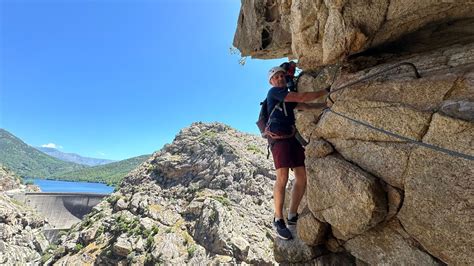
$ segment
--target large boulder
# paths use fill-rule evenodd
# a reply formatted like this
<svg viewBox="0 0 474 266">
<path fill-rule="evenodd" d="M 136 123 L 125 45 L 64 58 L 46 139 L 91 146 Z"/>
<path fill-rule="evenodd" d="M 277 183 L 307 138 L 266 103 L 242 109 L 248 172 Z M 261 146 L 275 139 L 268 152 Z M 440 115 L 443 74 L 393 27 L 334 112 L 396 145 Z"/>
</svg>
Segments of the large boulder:
<svg viewBox="0 0 474 266">
<path fill-rule="evenodd" d="M 298 237 L 307 244 L 313 246 L 319 245 L 324 243 L 328 227 L 328 225 L 316 219 L 307 207 L 306 207 L 301 214 L 298 220 L 297 229 Z"/>
<path fill-rule="evenodd" d="M 398 216 L 407 232 L 421 243 L 425 249 L 448 264 L 473 264 L 474 244 L 474 233 L 473 229 L 474 205 L 472 189 L 474 185 L 474 161 L 447 154 L 435 150 L 418 147 L 411 154 L 405 180 L 405 197 L 403 205 Z M 438 146 L 469 155 L 474 157 L 474 151 L 471 138 L 474 134 L 474 123 L 435 114 L 430 127 L 422 141 Z"/>
<path fill-rule="evenodd" d="M 364 232 L 375 226 L 384 219 L 387 212 L 387 202 L 385 193 L 377 179 L 373 176 L 363 171 L 359 168 L 344 160 L 335 156 L 330 155 L 324 158 L 307 160 L 308 170 L 308 175 L 307 200 L 309 208 L 315 217 L 322 216 L 325 222 L 329 223 L 332 227 L 333 232 L 338 238 L 347 239 Z"/>
<path fill-rule="evenodd" d="M 415 140 L 420 140 L 428 127 L 431 116 L 429 112 L 422 112 L 401 104 L 378 101 L 353 100 L 349 101 L 338 101 L 332 106 L 330 111 L 323 115 L 317 127 L 317 132 L 318 136 L 327 139 L 337 138 L 370 141 L 382 141 L 401 142 L 402 140 L 372 129 L 360 124 L 355 123 L 344 116 L 351 118 L 381 129 Z"/>
<path fill-rule="evenodd" d="M 370 230 L 347 241 L 344 246 L 353 255 L 359 259 L 372 265 L 381 264 L 392 265 L 396 264 L 401 265 L 436 265 L 440 264 L 428 254 L 424 252 L 418 247 L 416 242 L 411 239 L 396 220 L 392 220 L 386 224 L 382 224 Z"/>
<path fill-rule="evenodd" d="M 274 257 L 276 262 L 281 263 L 296 263 L 309 262 L 316 258 L 324 253 L 324 248 L 316 246 L 311 246 L 306 243 L 298 237 L 298 234 L 294 226 L 290 226 L 288 227 L 291 232 L 293 236 L 293 240 L 283 240 L 277 237 L 275 238 L 274 243 Z"/>
<path fill-rule="evenodd" d="M 112 249 L 115 255 L 125 257 L 133 250 L 132 245 L 128 239 L 126 235 L 121 235 L 113 245 Z"/>
<path fill-rule="evenodd" d="M 410 68 L 406 66 L 398 69 L 399 71 L 402 70 L 408 74 L 411 74 L 412 78 L 408 77 L 401 79 L 382 81 L 371 81 L 363 83 L 359 83 L 347 89 L 336 92 L 332 95 L 333 99 L 337 101 L 361 100 L 372 101 L 396 103 L 400 103 L 420 111 L 432 111 L 438 109 L 443 101 L 447 93 L 455 88 L 459 75 L 450 73 L 442 75 L 429 76 L 416 79 Z M 356 80 L 361 77 L 354 76 L 344 78 L 347 80 Z M 334 89 L 342 86 L 341 81 L 338 81 L 339 84 L 334 85 Z M 386 73 L 386 75 L 392 74 L 396 71 Z M 384 68 L 377 68 L 378 72 Z M 419 99 L 425 99 L 422 101 Z"/>
<path fill-rule="evenodd" d="M 354 162 L 363 169 L 381 178 L 386 182 L 395 187 L 403 189 L 404 183 L 404 174 L 408 163 L 409 155 L 411 151 L 412 145 L 403 143 L 383 142 L 378 142 L 355 140 L 336 139 L 328 139 L 334 146 L 337 151 L 346 159 Z"/>
<path fill-rule="evenodd" d="M 414 140 L 420 141 L 430 123 L 431 113 L 407 106 L 404 101 L 389 103 L 373 96 L 369 100 L 363 99 L 339 100 L 332 106 L 332 110 L 325 113 L 318 124 L 315 132 L 317 136 L 327 139 L 344 158 L 354 162 L 363 169 L 381 178 L 391 185 L 402 189 L 404 185 L 404 175 L 412 146 L 402 140 L 365 126 L 368 125 Z M 368 95 L 363 91 L 358 95 Z M 362 123 L 357 123 L 349 119 L 357 120 Z M 342 95 L 340 98 L 346 99 Z"/>
</svg>

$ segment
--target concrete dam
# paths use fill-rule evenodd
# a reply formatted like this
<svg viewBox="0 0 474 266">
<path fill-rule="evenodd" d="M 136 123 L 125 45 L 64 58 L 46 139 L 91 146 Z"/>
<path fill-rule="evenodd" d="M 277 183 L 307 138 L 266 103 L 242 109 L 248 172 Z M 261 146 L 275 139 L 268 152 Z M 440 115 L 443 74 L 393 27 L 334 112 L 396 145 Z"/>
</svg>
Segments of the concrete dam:
<svg viewBox="0 0 474 266">
<path fill-rule="evenodd" d="M 59 230 L 63 229 L 66 230 L 70 228 L 73 224 L 77 223 L 97 205 L 105 197 L 109 194 L 81 193 L 30 193 L 19 194 L 12 196 L 17 200 L 34 209 L 48 220 L 49 224 L 48 230 Z"/>
</svg>

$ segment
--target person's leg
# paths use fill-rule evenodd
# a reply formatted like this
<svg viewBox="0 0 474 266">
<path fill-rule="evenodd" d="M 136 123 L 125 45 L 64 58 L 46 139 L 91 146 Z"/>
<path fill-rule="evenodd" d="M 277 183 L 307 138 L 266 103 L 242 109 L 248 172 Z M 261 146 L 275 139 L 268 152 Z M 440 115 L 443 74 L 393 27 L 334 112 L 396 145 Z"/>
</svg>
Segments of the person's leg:
<svg viewBox="0 0 474 266">
<path fill-rule="evenodd" d="M 274 199 L 275 217 L 277 219 L 283 219 L 283 208 L 285 196 L 286 185 L 288 180 L 289 172 L 289 168 L 280 168 L 276 170 L 276 172 L 277 178 L 274 187 L 273 195 Z"/>
<path fill-rule="evenodd" d="M 300 203 L 305 192 L 307 180 L 305 166 L 299 166 L 301 167 L 296 167 L 292 170 L 294 170 L 295 178 L 295 182 L 293 186 L 291 197 L 289 213 L 294 214 L 296 214 Z"/>
</svg>

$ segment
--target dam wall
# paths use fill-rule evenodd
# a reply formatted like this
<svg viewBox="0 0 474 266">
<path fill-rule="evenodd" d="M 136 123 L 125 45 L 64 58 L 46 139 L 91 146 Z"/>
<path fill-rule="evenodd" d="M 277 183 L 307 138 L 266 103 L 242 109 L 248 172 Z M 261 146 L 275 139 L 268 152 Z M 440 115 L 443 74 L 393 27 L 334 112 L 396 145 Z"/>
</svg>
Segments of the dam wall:
<svg viewBox="0 0 474 266">
<path fill-rule="evenodd" d="M 27 193 L 14 195 L 13 197 L 17 200 L 34 209 L 48 220 L 49 224 L 49 229 L 69 229 L 74 224 L 78 222 L 96 206 L 105 197 L 109 194 L 81 193 L 38 193 Z"/>
</svg>

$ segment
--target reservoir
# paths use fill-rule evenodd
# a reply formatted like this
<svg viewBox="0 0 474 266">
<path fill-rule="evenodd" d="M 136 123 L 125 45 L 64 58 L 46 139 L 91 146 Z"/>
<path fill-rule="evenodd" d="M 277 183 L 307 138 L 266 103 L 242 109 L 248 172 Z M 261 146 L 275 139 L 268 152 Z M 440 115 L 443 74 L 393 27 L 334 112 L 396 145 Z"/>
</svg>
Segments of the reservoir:
<svg viewBox="0 0 474 266">
<path fill-rule="evenodd" d="M 39 186 L 42 192 L 57 192 L 80 193 L 88 193 L 109 194 L 114 191 L 114 187 L 112 187 L 102 183 L 82 182 L 63 181 L 55 180 L 50 180 L 40 179 L 34 178 L 36 179 L 25 179 L 25 182 L 32 181 L 35 185 Z"/>
</svg>

